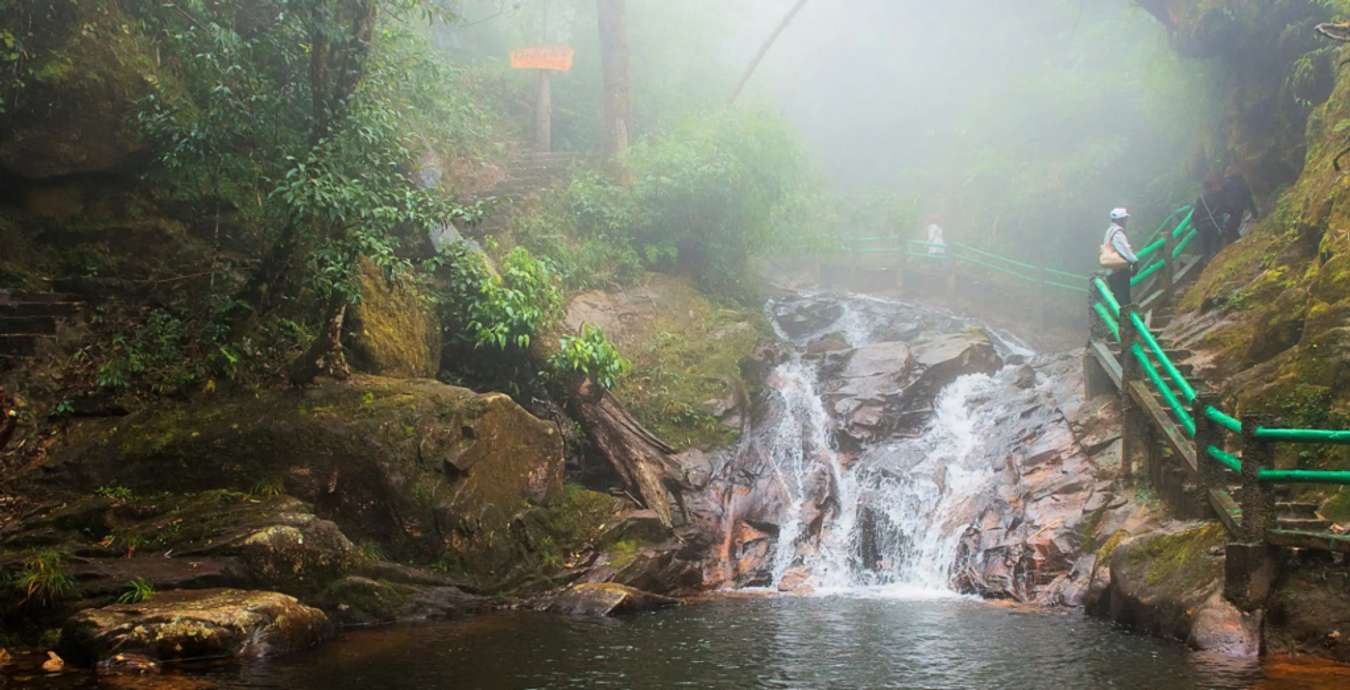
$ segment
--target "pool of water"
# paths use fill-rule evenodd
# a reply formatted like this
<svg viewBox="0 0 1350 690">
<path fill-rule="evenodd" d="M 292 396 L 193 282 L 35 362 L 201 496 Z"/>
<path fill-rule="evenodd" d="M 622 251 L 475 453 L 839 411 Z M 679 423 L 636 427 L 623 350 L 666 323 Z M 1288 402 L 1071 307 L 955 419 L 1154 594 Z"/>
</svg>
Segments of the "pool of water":
<svg viewBox="0 0 1350 690">
<path fill-rule="evenodd" d="M 1140 636 L 1074 612 L 1052 613 L 1017 610 L 961 598 L 876 592 L 814 597 L 734 597 L 619 620 L 571 619 L 527 612 L 509 612 L 438 624 L 353 631 L 321 649 L 285 658 L 196 669 L 222 688 L 272 688 L 294 690 L 365 690 L 375 688 L 943 688 L 1118 688 L 1125 689 L 1350 687 L 1350 676 L 1329 671 L 1271 674 L 1272 666 L 1203 657 L 1188 652 L 1181 644 Z"/>
</svg>

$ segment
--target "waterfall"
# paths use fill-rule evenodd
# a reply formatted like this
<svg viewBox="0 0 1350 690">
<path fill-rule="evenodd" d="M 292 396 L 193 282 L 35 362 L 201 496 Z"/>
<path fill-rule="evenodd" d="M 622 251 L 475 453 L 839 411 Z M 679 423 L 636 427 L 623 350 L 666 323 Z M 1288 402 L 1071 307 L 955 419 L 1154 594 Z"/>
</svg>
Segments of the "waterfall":
<svg viewBox="0 0 1350 690">
<path fill-rule="evenodd" d="M 803 356 L 804 344 L 826 333 L 838 335 L 853 348 L 893 336 L 898 331 L 959 332 L 971 323 L 945 313 L 895 301 L 850 296 L 841 299 L 842 313 L 825 327 L 792 339 L 779 329 L 779 337 L 797 347 L 769 377 L 778 412 L 755 436 L 761 451 L 771 459 L 774 473 L 789 501 L 781 520 L 772 562 L 772 587 L 789 586 L 788 573 L 796 569 L 816 592 L 894 591 L 951 594 L 949 580 L 961 535 L 975 514 L 974 506 L 992 491 L 1005 447 L 995 420 L 999 406 L 987 403 L 997 398 L 1002 387 L 1012 385 L 1014 366 L 991 375 L 971 374 L 959 377 L 935 395 L 931 417 L 915 437 L 889 439 L 848 458 L 834 444 L 834 424 L 822 388 L 820 359 Z M 1026 356 L 1030 352 L 1010 337 L 997 335 L 992 339 L 1003 354 Z"/>
</svg>

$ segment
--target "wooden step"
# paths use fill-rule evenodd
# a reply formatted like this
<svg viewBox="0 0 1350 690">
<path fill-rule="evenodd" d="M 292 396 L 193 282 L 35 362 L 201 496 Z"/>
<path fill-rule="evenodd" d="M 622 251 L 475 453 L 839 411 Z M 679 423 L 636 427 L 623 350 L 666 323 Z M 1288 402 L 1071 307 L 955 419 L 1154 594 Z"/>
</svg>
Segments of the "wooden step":
<svg viewBox="0 0 1350 690">
<path fill-rule="evenodd" d="M 40 335 L 48 335 L 55 334 L 57 322 L 53 316 L 26 316 L 8 317 L 0 316 L 0 334 L 19 335 L 25 334 Z"/>
</svg>

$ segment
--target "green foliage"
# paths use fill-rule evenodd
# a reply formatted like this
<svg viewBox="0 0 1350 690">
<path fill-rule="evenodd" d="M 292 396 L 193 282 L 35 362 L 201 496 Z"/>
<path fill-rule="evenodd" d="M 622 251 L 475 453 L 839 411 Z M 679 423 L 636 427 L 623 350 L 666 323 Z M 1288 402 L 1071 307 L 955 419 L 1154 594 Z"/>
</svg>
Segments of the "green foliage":
<svg viewBox="0 0 1350 690">
<path fill-rule="evenodd" d="M 613 389 L 621 376 L 629 370 L 631 364 L 621 356 L 617 350 L 600 329 L 589 324 L 583 324 L 581 334 L 577 336 L 563 336 L 560 342 L 560 351 L 552 359 L 552 366 L 561 371 L 569 371 L 581 373 L 597 384 L 607 389 Z"/>
<path fill-rule="evenodd" d="M 480 298 L 473 307 L 470 325 L 478 346 L 489 345 L 503 350 L 509 347 L 528 348 L 534 335 L 556 319 L 562 307 L 562 294 L 556 285 L 554 276 L 545 264 L 533 258 L 524 247 L 516 247 L 502 259 L 500 276 L 490 276 L 480 284 Z"/>
<path fill-rule="evenodd" d="M 157 593 L 153 584 L 141 577 L 137 577 L 127 582 L 127 590 L 121 594 L 117 599 L 118 603 L 127 604 L 141 603 L 150 599 Z"/>
<path fill-rule="evenodd" d="M 733 295 L 744 294 L 747 260 L 757 253 L 800 244 L 803 225 L 781 209 L 805 196 L 807 178 L 801 152 L 789 127 L 777 116 L 756 110 L 722 110 L 689 117 L 672 129 L 649 137 L 632 146 L 625 161 L 632 184 L 621 184 L 597 173 L 579 173 L 558 198 L 547 200 L 536 217 L 518 221 L 516 231 L 521 241 L 550 259 L 570 290 L 631 283 L 640 267 L 665 271 L 683 270 L 699 278 L 706 287 Z"/>
<path fill-rule="evenodd" d="M 50 606 L 55 603 L 73 596 L 77 590 L 76 582 L 66 571 L 63 553 L 53 550 L 44 550 L 36 553 L 25 562 L 12 581 L 12 585 L 22 597 L 21 603 L 33 602 L 43 606 Z"/>
<path fill-rule="evenodd" d="M 119 502 L 127 502 L 133 500 L 135 496 L 134 492 L 129 488 L 124 486 L 115 485 L 113 486 L 100 486 L 95 491 L 95 495 L 113 499 Z"/>
</svg>

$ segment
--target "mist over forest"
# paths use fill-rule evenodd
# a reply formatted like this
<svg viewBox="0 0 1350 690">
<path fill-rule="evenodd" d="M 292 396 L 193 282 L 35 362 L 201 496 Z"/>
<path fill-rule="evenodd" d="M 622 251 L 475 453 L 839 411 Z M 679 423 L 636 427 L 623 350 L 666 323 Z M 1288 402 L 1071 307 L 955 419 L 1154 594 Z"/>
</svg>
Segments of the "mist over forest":
<svg viewBox="0 0 1350 690">
<path fill-rule="evenodd" d="M 1111 207 L 1132 206 L 1144 222 L 1156 221 L 1192 198 L 1205 177 L 1225 166 L 1204 132 L 1217 116 L 1210 68 L 1178 56 L 1152 16 L 1132 3 L 1094 3 L 1072 0 L 995 3 L 970 0 L 937 3 L 918 0 L 851 0 L 845 3 L 807 3 L 774 44 L 752 77 L 740 102 L 789 122 L 810 163 L 810 174 L 837 199 L 814 204 L 806 221 L 841 234 L 917 233 L 929 214 L 942 216 L 952 237 L 1027 257 L 1050 251 L 1066 268 L 1081 269 L 1091 265 L 1093 240 Z M 787 0 L 751 0 L 731 3 L 695 0 L 681 3 L 635 2 L 628 7 L 637 136 L 688 115 L 723 107 L 753 55 L 795 3 Z M 546 21 L 548 40 L 575 44 L 578 68 L 557 81 L 560 110 L 555 129 L 564 145 L 584 149 L 594 138 L 600 100 L 593 13 L 587 4 L 482 0 L 462 4 L 463 25 L 447 27 L 445 42 L 457 57 L 501 63 L 511 41 L 539 36 Z"/>
</svg>

